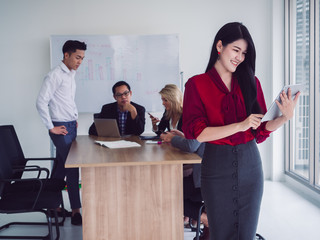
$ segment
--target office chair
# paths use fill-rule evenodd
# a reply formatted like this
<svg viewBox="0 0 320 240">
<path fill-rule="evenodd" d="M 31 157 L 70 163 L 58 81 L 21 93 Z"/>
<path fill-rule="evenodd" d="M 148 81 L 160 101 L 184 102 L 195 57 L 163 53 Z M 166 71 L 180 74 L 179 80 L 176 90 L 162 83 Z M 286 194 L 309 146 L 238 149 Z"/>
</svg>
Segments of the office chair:
<svg viewBox="0 0 320 240">
<path fill-rule="evenodd" d="M 28 165 L 27 167 L 27 162 L 30 161 L 52 161 L 53 163 L 53 167 L 51 173 L 53 170 L 54 172 L 56 159 L 54 158 L 25 158 L 22 148 L 15 130 L 13 125 L 2 125 L 4 126 L 0 126 L 0 138 L 4 139 L 8 154 L 9 154 L 13 168 L 38 168 L 38 166 L 36 165 Z M 17 172 L 15 175 L 16 178 L 21 178 L 22 174 L 22 172 Z"/>
<path fill-rule="evenodd" d="M 1 159 L 0 164 L 0 214 L 14 214 L 21 213 L 40 212 L 45 214 L 47 222 L 45 223 L 48 227 L 48 234 L 45 236 L 24 236 L 8 235 L 10 236 L 0 235 L 0 239 L 48 239 L 53 240 L 52 221 L 51 215 L 54 215 L 54 223 L 56 230 L 56 240 L 60 239 L 59 223 L 56 208 L 61 205 L 62 194 L 62 190 L 65 184 L 64 181 L 54 187 L 52 185 L 50 189 L 45 189 L 45 185 L 49 178 L 49 170 L 47 169 L 38 167 L 34 168 L 14 169 L 11 164 L 11 160 L 9 152 L 4 143 L 3 138 L 0 138 L 0 155 Z M 47 175 L 43 178 L 27 178 L 23 179 L 19 178 L 15 178 L 18 172 L 23 172 L 26 171 L 36 171 L 38 176 L 43 172 Z M 8 228 L 12 225 L 44 225 L 43 222 L 11 222 L 0 226 L 0 232 Z M 27 186 L 27 188 L 21 188 L 21 186 Z"/>
<path fill-rule="evenodd" d="M 198 240 L 199 240 L 201 232 L 200 226 L 201 224 L 200 225 L 201 219 L 201 214 L 203 213 L 205 205 L 203 204 L 202 204 L 199 210 L 198 218 L 197 222 L 196 235 L 195 239 Z"/>
<path fill-rule="evenodd" d="M 201 214 L 203 213 L 205 207 L 204 203 L 203 203 L 199 210 L 197 225 L 196 231 L 196 235 L 195 239 L 198 240 L 199 240 L 201 232 L 200 225 L 201 218 Z M 261 234 L 256 233 L 255 240 L 265 240 L 265 238 L 260 235 Z"/>
<path fill-rule="evenodd" d="M 52 170 L 50 176 L 55 169 L 56 163 L 56 158 L 25 158 L 22 148 L 15 130 L 13 125 L 2 125 L 0 128 L 0 143 L 6 151 L 6 155 L 10 160 L 10 164 L 14 172 L 13 179 L 21 179 L 24 172 L 33 172 L 39 174 L 35 177 L 40 178 L 41 168 L 36 165 L 27 165 L 28 161 L 38 161 L 39 163 L 42 161 L 49 161 L 53 162 Z M 10 191 L 20 191 L 18 190 L 28 191 L 26 190 L 33 191 L 34 185 L 24 181 L 18 181 L 10 186 Z M 57 187 L 61 185 L 64 181 L 60 179 L 48 178 L 43 186 L 45 190 L 52 191 L 56 191 Z M 66 217 L 65 211 L 62 211 L 62 218 L 58 225 L 63 226 L 65 221 Z M 63 199 L 61 196 L 61 208 L 64 209 Z M 9 189 L 5 190 L 9 192 Z"/>
</svg>

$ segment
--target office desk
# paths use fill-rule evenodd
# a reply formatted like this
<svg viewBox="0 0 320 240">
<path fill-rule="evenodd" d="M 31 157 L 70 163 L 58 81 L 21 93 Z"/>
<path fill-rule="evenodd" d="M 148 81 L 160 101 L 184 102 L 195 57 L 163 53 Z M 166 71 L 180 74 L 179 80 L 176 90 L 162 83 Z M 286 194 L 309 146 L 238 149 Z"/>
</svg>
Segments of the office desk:
<svg viewBox="0 0 320 240">
<path fill-rule="evenodd" d="M 183 221 L 183 163 L 200 163 L 201 159 L 198 155 L 183 152 L 167 144 L 146 144 L 137 137 L 131 137 L 125 140 L 135 141 L 143 146 L 123 149 L 109 149 L 94 143 L 95 140 L 107 140 L 109 139 L 87 136 L 78 136 L 72 145 L 66 163 L 67 168 L 81 167 L 82 188 L 83 240 L 96 240 L 100 239 L 113 240 L 183 240 L 184 236 Z"/>
</svg>

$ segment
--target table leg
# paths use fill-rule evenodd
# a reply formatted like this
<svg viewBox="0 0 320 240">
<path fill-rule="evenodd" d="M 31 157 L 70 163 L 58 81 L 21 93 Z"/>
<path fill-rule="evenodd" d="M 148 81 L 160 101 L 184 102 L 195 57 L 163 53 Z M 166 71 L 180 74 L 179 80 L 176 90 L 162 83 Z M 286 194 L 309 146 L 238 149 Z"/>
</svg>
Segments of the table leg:
<svg viewBox="0 0 320 240">
<path fill-rule="evenodd" d="M 82 191 L 83 213 L 83 240 L 101 239 L 112 240 L 183 240 L 184 236 L 183 227 L 183 181 L 182 164 L 169 164 L 167 165 L 129 166 L 82 168 Z"/>
</svg>

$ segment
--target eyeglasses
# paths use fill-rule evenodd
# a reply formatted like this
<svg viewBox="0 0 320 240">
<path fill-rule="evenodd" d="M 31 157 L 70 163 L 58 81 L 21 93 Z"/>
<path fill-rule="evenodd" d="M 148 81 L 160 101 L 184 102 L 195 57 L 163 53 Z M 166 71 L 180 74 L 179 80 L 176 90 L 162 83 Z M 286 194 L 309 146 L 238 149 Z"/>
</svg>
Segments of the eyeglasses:
<svg viewBox="0 0 320 240">
<path fill-rule="evenodd" d="M 121 94 L 119 93 L 115 94 L 116 99 L 117 98 L 121 98 L 122 96 L 127 97 L 129 96 L 130 92 L 131 91 L 126 91 Z"/>
</svg>

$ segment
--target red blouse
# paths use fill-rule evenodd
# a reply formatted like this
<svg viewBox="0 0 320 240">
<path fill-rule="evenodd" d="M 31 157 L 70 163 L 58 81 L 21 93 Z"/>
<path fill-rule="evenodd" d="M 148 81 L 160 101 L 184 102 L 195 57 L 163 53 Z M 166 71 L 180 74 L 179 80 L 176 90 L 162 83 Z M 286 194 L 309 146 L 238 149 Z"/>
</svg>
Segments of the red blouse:
<svg viewBox="0 0 320 240">
<path fill-rule="evenodd" d="M 193 77 L 189 79 L 185 86 L 183 109 L 183 131 L 187 139 L 196 139 L 205 128 L 209 126 L 222 126 L 226 125 L 225 120 L 229 119 L 222 110 L 222 103 L 227 94 L 221 91 L 217 85 L 213 81 L 207 72 Z M 224 145 L 236 145 L 245 143 L 254 139 L 255 138 L 257 143 L 262 143 L 270 134 L 272 132 L 265 129 L 266 122 L 263 122 L 256 131 L 252 131 L 251 128 L 244 132 L 239 132 L 231 136 L 213 141 L 209 142 L 213 144 Z M 238 98 L 237 106 L 233 106 L 236 110 L 236 118 L 233 122 L 240 122 L 246 118 L 246 111 L 243 96 L 239 85 L 233 83 L 235 88 L 232 93 Z M 267 111 L 263 93 L 259 80 L 256 77 L 257 95 L 257 100 L 262 110 L 263 114 Z M 224 86 L 225 86 L 214 68 L 212 68 L 210 76 L 217 78 L 215 81 L 221 81 Z M 227 104 L 235 104 L 234 102 L 230 102 Z"/>
</svg>

